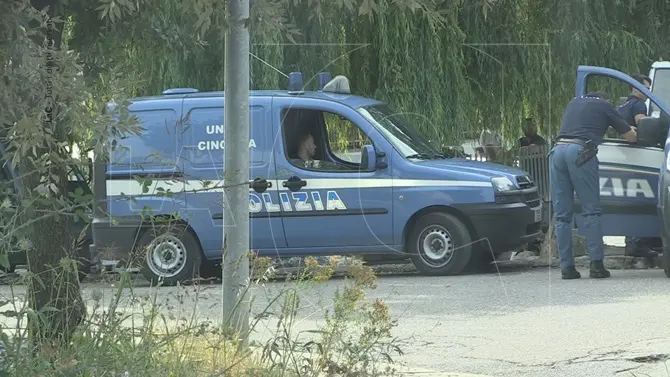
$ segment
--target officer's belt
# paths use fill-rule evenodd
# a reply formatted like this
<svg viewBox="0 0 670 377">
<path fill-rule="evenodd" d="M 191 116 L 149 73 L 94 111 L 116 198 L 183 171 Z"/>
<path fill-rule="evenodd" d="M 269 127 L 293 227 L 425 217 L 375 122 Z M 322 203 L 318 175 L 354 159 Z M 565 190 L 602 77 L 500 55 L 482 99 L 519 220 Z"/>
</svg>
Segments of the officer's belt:
<svg viewBox="0 0 670 377">
<path fill-rule="evenodd" d="M 587 142 L 586 141 L 581 139 L 574 138 L 572 139 L 558 139 L 556 142 L 557 145 L 562 144 L 575 144 L 583 146 L 585 146 Z"/>
</svg>

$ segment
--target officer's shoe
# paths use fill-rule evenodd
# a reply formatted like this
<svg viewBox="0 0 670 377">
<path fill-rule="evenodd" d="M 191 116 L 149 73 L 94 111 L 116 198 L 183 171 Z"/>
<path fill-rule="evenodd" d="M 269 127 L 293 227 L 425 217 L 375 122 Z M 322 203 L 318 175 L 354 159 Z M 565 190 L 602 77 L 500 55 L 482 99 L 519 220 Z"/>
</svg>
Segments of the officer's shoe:
<svg viewBox="0 0 670 377">
<path fill-rule="evenodd" d="M 647 247 L 627 245 L 625 249 L 625 256 L 633 257 L 650 258 L 654 258 L 658 256 L 658 253 L 654 251 Z"/>
<path fill-rule="evenodd" d="M 581 278 L 581 274 L 576 270 L 574 266 L 571 266 L 566 268 L 562 268 L 561 271 L 562 279 L 568 280 L 571 279 L 577 279 Z"/>
<path fill-rule="evenodd" d="M 605 268 L 602 260 L 600 261 L 592 261 L 590 265 L 590 277 L 593 278 L 607 278 L 611 276 L 610 272 L 606 269 Z"/>
</svg>

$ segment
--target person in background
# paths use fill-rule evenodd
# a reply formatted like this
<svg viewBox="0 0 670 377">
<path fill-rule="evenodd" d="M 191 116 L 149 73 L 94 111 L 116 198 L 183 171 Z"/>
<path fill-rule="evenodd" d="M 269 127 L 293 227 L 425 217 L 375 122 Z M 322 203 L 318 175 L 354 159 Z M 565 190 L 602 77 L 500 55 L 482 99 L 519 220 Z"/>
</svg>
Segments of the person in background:
<svg viewBox="0 0 670 377">
<path fill-rule="evenodd" d="M 551 195 L 555 221 L 557 246 L 559 254 L 562 279 L 578 279 L 582 275 L 575 269 L 572 245 L 572 229 L 574 193 L 581 202 L 584 225 L 583 230 L 590 259 L 590 278 L 609 278 L 611 273 L 604 266 L 604 250 L 601 214 L 599 175 L 599 162 L 597 156 L 597 146 L 602 143 L 607 129 L 611 126 L 628 141 L 637 142 L 637 133 L 609 102 L 609 97 L 603 92 L 592 92 L 581 97 L 577 97 L 570 101 L 564 111 L 562 120 L 556 143 L 549 154 L 549 168 Z"/>
<path fill-rule="evenodd" d="M 546 145 L 546 140 L 541 136 L 537 134 L 537 126 L 535 122 L 532 118 L 526 118 L 524 128 L 524 136 L 519 139 L 519 147 L 525 147 L 533 145 L 540 146 Z"/>
<path fill-rule="evenodd" d="M 647 115 L 647 107 L 645 102 L 647 98 L 644 94 L 635 88 L 631 88 L 631 92 L 626 101 L 619 107 L 619 111 L 631 127 L 637 127 L 638 120 Z M 631 76 L 637 81 L 644 85 L 649 90 L 651 86 L 651 79 L 647 76 L 639 74 Z"/>
<path fill-rule="evenodd" d="M 645 103 L 647 97 L 641 92 L 635 88 L 631 88 L 631 92 L 624 103 L 618 109 L 621 114 L 631 127 L 637 127 L 639 120 L 647 115 L 647 107 Z M 660 241 L 656 238 L 648 238 L 626 237 L 625 256 L 653 258 L 659 255 L 655 252 L 649 247 L 653 243 L 658 244 Z M 631 76 L 637 81 L 644 85 L 649 90 L 651 86 L 651 79 L 647 76 L 640 74 Z"/>
</svg>

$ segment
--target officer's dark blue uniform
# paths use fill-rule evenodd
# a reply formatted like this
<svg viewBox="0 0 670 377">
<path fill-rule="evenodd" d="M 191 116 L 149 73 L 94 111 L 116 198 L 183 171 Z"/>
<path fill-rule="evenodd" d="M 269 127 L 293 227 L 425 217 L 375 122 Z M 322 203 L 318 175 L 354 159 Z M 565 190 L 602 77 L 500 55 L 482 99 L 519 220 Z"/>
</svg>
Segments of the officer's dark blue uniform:
<svg viewBox="0 0 670 377">
<path fill-rule="evenodd" d="M 631 94 L 622 105 L 618 109 L 621 114 L 630 126 L 636 126 L 635 116 L 639 115 L 647 115 L 647 108 L 645 102 L 636 96 Z M 644 257 L 653 257 L 657 255 L 657 253 L 650 251 L 647 245 L 657 240 L 653 238 L 648 238 L 626 237 L 626 255 Z"/>
<path fill-rule="evenodd" d="M 594 152 L 592 158 L 580 165 L 577 161 L 581 154 L 592 146 L 591 150 L 602 142 L 607 129 L 611 126 L 620 134 L 625 134 L 632 129 L 617 110 L 607 102 L 605 93 L 590 93 L 586 96 L 574 98 L 567 106 L 564 112 L 561 126 L 556 144 L 549 154 L 550 179 L 553 209 L 556 222 L 556 236 L 563 279 L 572 279 L 582 277 L 574 266 L 574 259 L 572 247 L 572 228 L 574 192 L 580 200 L 584 219 L 584 235 L 591 262 L 590 276 L 600 278 L 609 277 L 610 273 L 604 267 L 603 262 L 604 254 L 603 237 L 600 218 L 601 213 L 599 179 L 599 162 Z"/>
<path fill-rule="evenodd" d="M 619 111 L 623 117 L 630 126 L 636 126 L 635 116 L 640 114 L 645 115 L 647 114 L 647 108 L 645 102 L 641 100 L 637 97 L 631 94 L 627 99 L 625 103 L 619 106 Z"/>
</svg>

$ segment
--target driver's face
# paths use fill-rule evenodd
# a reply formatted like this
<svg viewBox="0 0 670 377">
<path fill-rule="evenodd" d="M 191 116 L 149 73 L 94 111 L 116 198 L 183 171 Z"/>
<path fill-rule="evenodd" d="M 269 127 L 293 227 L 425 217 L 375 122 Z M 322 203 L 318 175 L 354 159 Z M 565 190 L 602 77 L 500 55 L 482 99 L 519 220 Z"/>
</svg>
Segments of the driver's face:
<svg viewBox="0 0 670 377">
<path fill-rule="evenodd" d="M 303 148 L 308 155 L 310 157 L 314 157 L 316 150 L 316 146 L 313 139 L 312 135 L 310 135 L 304 140 L 303 144 Z"/>
</svg>

